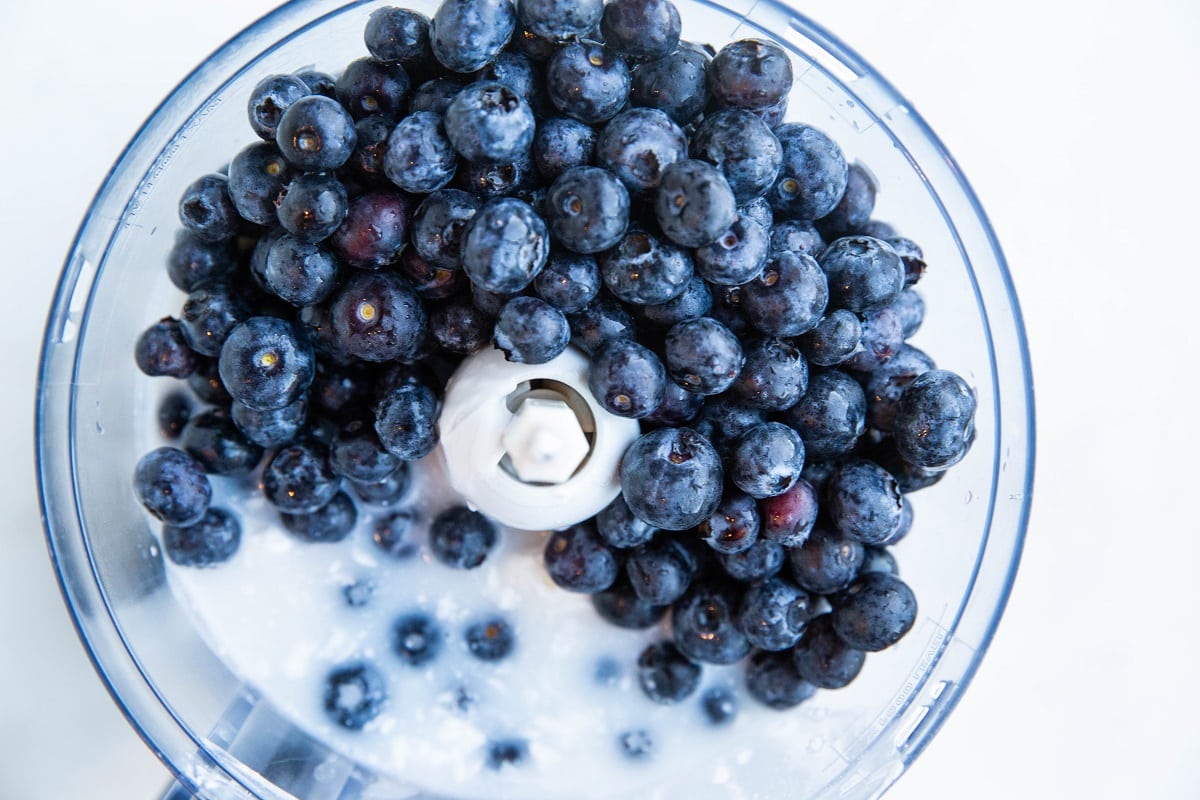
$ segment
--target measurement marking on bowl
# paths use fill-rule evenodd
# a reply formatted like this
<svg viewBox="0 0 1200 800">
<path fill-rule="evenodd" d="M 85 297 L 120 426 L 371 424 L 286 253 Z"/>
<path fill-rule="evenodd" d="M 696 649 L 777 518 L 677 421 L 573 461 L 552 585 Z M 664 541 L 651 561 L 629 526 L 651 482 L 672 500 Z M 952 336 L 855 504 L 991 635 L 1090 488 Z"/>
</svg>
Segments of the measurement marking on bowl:
<svg viewBox="0 0 1200 800">
<path fill-rule="evenodd" d="M 163 152 L 139 186 L 130 202 L 121 224 L 122 228 L 142 227 L 133 221 L 142 209 L 147 199 L 152 193 L 160 177 L 183 146 L 200 127 L 206 122 L 208 118 L 224 100 L 218 96 L 213 98 L 196 114 L 192 116 Z"/>
</svg>

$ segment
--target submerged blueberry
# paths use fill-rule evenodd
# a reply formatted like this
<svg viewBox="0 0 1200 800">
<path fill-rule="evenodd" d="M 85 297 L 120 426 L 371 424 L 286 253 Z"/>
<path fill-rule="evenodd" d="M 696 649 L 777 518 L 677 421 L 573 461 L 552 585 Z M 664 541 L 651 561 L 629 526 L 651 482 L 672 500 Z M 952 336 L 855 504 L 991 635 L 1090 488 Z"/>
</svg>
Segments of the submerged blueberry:
<svg viewBox="0 0 1200 800">
<path fill-rule="evenodd" d="M 241 528 L 237 517 L 225 509 L 209 508 L 198 522 L 184 527 L 165 523 L 162 530 L 163 550 L 171 562 L 180 566 L 203 568 L 215 566 L 227 561 L 237 552 L 241 537 Z"/>
<path fill-rule="evenodd" d="M 351 730 L 360 730 L 381 713 L 387 699 L 386 682 L 377 668 L 365 662 L 337 667 L 327 678 L 324 700 L 325 711 L 338 725 Z"/>
<path fill-rule="evenodd" d="M 430 546 L 435 557 L 444 565 L 458 569 L 473 569 L 482 564 L 496 544 L 497 532 L 492 522 L 484 516 L 463 506 L 454 506 L 438 514 L 430 527 Z"/>
</svg>

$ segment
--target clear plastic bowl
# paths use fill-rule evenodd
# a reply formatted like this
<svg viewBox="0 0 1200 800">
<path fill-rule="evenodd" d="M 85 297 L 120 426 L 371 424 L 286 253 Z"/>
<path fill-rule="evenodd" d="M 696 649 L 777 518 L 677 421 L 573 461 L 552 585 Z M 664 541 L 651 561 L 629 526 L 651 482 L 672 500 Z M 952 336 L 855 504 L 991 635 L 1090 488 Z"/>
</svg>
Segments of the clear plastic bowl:
<svg viewBox="0 0 1200 800">
<path fill-rule="evenodd" d="M 155 426 L 146 414 L 161 386 L 137 372 L 131 350 L 140 331 L 183 299 L 164 274 L 164 259 L 177 229 L 177 198 L 191 180 L 225 162 L 251 139 L 245 120 L 246 97 L 260 76 L 312 66 L 333 72 L 364 53 L 360 32 L 370 11 L 385 3 L 302 0 L 278 9 L 237 36 L 188 77 L 156 111 L 119 159 L 98 194 L 71 249 L 48 320 L 38 386 L 37 429 L 40 488 L 51 553 L 78 631 L 102 679 L 135 728 L 177 777 L 180 789 L 206 798 L 297 797 L 318 800 L 417 797 L 421 793 L 340 755 L 295 726 L 215 656 L 167 587 L 156 537 L 130 490 L 130 475 Z M 1033 404 L 1028 355 L 1018 305 L 999 247 L 977 200 L 938 140 L 894 89 L 839 40 L 789 7 L 769 0 L 718 3 L 678 0 L 686 38 L 716 46 L 744 37 L 772 38 L 793 53 L 796 78 L 788 118 L 821 127 L 876 175 L 881 186 L 876 215 L 922 245 L 931 268 L 920 286 L 930 313 L 913 342 L 972 383 L 978 395 L 977 438 L 969 456 L 938 484 L 915 495 L 917 528 L 897 550 L 904 574 L 922 605 L 916 627 L 895 649 L 872 656 L 861 678 L 846 690 L 819 693 L 809 701 L 800 732 L 755 797 L 876 797 L 897 779 L 939 728 L 974 674 L 1002 613 L 1018 562 L 1029 506 L 1033 464 Z M 639 797 L 737 797 L 736 782 L 644 790 Z M 413 7 L 431 14 L 433 0 L 410 0 Z"/>
</svg>

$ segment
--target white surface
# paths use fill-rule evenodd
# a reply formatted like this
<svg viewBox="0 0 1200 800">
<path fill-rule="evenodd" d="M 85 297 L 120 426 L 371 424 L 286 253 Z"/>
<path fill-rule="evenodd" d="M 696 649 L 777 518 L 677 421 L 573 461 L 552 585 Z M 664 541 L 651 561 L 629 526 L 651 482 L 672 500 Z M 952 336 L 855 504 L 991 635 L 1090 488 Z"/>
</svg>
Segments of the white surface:
<svg viewBox="0 0 1200 800">
<path fill-rule="evenodd" d="M 1197 214 L 1196 88 L 1200 83 L 1200 8 L 1192 1 L 959 3 L 952 0 L 810 0 L 803 7 L 862 53 L 908 97 L 954 153 L 992 217 L 1022 299 L 1033 351 L 1039 418 L 1039 476 L 1025 558 L 1006 617 L 975 681 L 939 735 L 888 800 L 973 797 L 1195 798 L 1200 795 L 1200 694 L 1195 619 L 1200 610 L 1200 529 L 1195 512 L 1195 355 L 1200 344 L 1193 307 L 1200 288 L 1192 232 Z M 91 194 L 136 126 L 187 70 L 271 4 L 262 0 L 113 0 L 101 3 L 0 3 L 0 73 L 5 79 L 0 146 L 6 176 L 0 191 L 3 296 L 4 459 L 2 470 L 8 546 L 0 565 L 0 688 L 0 799 L 136 800 L 155 797 L 166 775 L 126 726 L 88 666 L 57 596 L 38 521 L 31 445 L 33 380 L 42 325 L 61 260 Z"/>
</svg>

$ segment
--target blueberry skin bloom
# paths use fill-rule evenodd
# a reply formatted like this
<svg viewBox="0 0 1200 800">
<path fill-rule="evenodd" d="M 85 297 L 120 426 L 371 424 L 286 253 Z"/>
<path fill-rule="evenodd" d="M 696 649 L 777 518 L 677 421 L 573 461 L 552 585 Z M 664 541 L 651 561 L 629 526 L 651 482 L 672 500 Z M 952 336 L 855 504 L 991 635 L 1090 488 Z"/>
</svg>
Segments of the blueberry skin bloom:
<svg viewBox="0 0 1200 800">
<path fill-rule="evenodd" d="M 761 274 L 767 262 L 770 248 L 770 237 L 766 231 L 757 221 L 742 213 L 732 225 L 713 242 L 694 251 L 694 261 L 696 273 L 711 283 L 724 286 L 738 286 L 752 281 Z"/>
<path fill-rule="evenodd" d="M 800 350 L 790 340 L 767 337 L 755 340 L 744 346 L 746 359 L 741 372 L 732 386 L 732 393 L 746 405 L 770 411 L 784 411 L 796 404 L 807 389 L 809 374 L 808 364 Z"/>
<path fill-rule="evenodd" d="M 898 314 L 888 305 L 862 313 L 860 347 L 844 363 L 847 368 L 855 371 L 871 373 L 878 371 L 891 361 L 903 345 L 903 325 Z"/>
<path fill-rule="evenodd" d="M 188 186 L 181 197 L 178 209 L 179 218 L 184 227 L 200 239 L 211 242 L 223 241 L 235 235 L 241 219 L 228 191 L 228 179 L 222 175 L 213 174 L 203 176 Z"/>
<path fill-rule="evenodd" d="M 290 164 L 304 171 L 336 170 L 348 161 L 357 144 L 357 132 L 352 118 L 336 100 L 317 95 L 311 95 L 294 102 L 283 115 L 276 133 L 276 142 L 280 151 Z"/>
<path fill-rule="evenodd" d="M 819 263 L 827 276 L 830 289 L 830 306 L 861 313 L 891 304 L 899 297 L 904 287 L 904 265 L 898 254 L 885 241 L 865 236 L 851 236 L 835 240 L 819 255 Z"/>
<path fill-rule="evenodd" d="M 133 486 L 138 499 L 153 516 L 167 524 L 182 527 L 193 525 L 201 521 L 209 507 L 212 489 L 203 467 L 197 460 L 181 449 L 170 447 L 161 447 L 143 456 L 135 468 Z"/>
<path fill-rule="evenodd" d="M 712 514 L 720 503 L 723 483 L 723 472 L 718 452 L 705 437 L 688 428 L 663 428 L 643 435 L 628 448 L 622 459 L 620 473 L 623 495 L 632 512 L 649 525 L 668 530 L 686 530 L 700 524 Z"/>
<path fill-rule="evenodd" d="M 429 19 L 416 11 L 395 7 L 384 7 L 372 12 L 364 29 L 364 42 L 373 57 L 384 62 L 398 62 L 403 63 L 428 60 L 431 54 L 429 42 Z"/>
<path fill-rule="evenodd" d="M 911 589 L 896 576 L 882 572 L 868 572 L 859 577 L 846 591 L 838 596 L 832 615 L 832 625 L 839 638 L 850 647 L 869 652 L 880 651 L 896 643 L 911 629 L 916 620 L 917 602 Z"/>
<path fill-rule="evenodd" d="M 412 355 L 418 347 L 425 332 L 426 317 L 418 296 L 405 279 L 391 272 L 358 272 L 350 277 L 335 294 L 330 310 L 334 341 L 342 351 L 362 360 L 376 362 L 392 361 Z"/>
<path fill-rule="evenodd" d="M 180 566 L 203 568 L 215 566 L 229 560 L 239 548 L 241 537 L 241 529 L 237 517 L 222 508 L 209 508 L 200 521 L 187 527 L 165 524 L 162 529 L 163 549 L 170 561 Z"/>
<path fill-rule="evenodd" d="M 619 567 L 615 555 L 604 543 L 590 523 L 583 523 L 552 534 L 547 541 L 543 556 L 543 562 L 550 577 L 557 586 L 568 591 L 583 593 L 596 593 L 608 589 L 617 579 Z"/>
<path fill-rule="evenodd" d="M 552 181 L 571 167 L 591 165 L 594 158 L 597 139 L 597 133 L 590 125 L 568 117 L 553 117 L 543 121 L 537 126 L 532 143 L 533 163 L 543 178 Z"/>
<path fill-rule="evenodd" d="M 727 327 L 709 316 L 677 323 L 668 332 L 665 343 L 665 360 L 668 373 L 673 380 L 688 391 L 704 396 L 719 394 L 733 384 L 742 368 L 745 360 L 740 341 Z"/>
<path fill-rule="evenodd" d="M 430 546 L 434 556 L 443 564 L 454 569 L 472 569 L 481 565 L 497 542 L 497 532 L 491 521 L 478 512 L 469 510 L 464 506 L 456 506 L 441 512 L 434 520 L 430 529 Z"/>
<path fill-rule="evenodd" d="M 655 201 L 655 216 L 664 233 L 674 242 L 685 247 L 701 247 L 717 240 L 737 220 L 737 204 L 730 186 L 721 171 L 706 162 L 695 160 L 684 160 L 671 164 L 663 170 Z"/>
<path fill-rule="evenodd" d="M 976 406 L 975 394 L 961 377 L 947 370 L 929 370 L 913 380 L 903 392 L 896 410 L 894 429 L 896 446 L 901 456 L 915 466 L 929 470 L 943 470 L 958 462 L 964 457 L 974 438 L 974 417 Z"/>
<path fill-rule="evenodd" d="M 630 199 L 625 187 L 611 172 L 597 167 L 579 166 L 566 170 L 554 182 L 547 193 L 544 205 L 547 224 L 556 241 L 567 249 L 580 254 L 594 254 L 612 247 L 622 238 L 628 226 Z"/>
<path fill-rule="evenodd" d="M 710 98 L 707 82 L 708 56 L 698 49 L 683 46 L 675 52 L 639 65 L 632 71 L 630 101 L 633 106 L 659 110 L 665 113 L 678 125 L 685 125 L 693 121 L 706 107 Z"/>
<path fill-rule="evenodd" d="M 795 707 L 809 698 L 814 694 L 816 687 L 802 678 L 797 671 L 789 654 L 766 651 L 761 651 L 754 654 L 746 670 L 746 687 L 750 695 L 768 707 L 777 710 L 785 710 Z"/>
<path fill-rule="evenodd" d="M 523 29 L 531 32 L 537 36 L 555 40 L 562 40 L 574 37 L 582 37 L 593 31 L 600 22 L 604 9 L 603 0 L 521 0 L 518 7 L 518 19 Z"/>
<path fill-rule="evenodd" d="M 698 127 L 690 145 L 691 156 L 712 163 L 720 169 L 727 179 L 737 201 L 743 203 L 765 193 L 775 181 L 782 162 L 782 148 L 779 141 L 764 122 L 752 113 L 741 109 L 727 109 L 707 117 Z"/>
<path fill-rule="evenodd" d="M 904 500 L 896 480 L 886 470 L 870 461 L 855 459 L 838 465 L 830 476 L 825 486 L 826 506 L 830 519 L 841 534 L 869 545 L 879 545 L 889 541 L 900 526 L 904 515 Z"/>
<path fill-rule="evenodd" d="M 332 500 L 339 490 L 342 481 L 329 464 L 327 448 L 319 442 L 314 440 L 294 443 L 278 450 L 267 463 L 262 474 L 263 492 L 267 499 L 281 511 L 290 514 L 306 514 L 314 512 Z"/>
<path fill-rule="evenodd" d="M 438 408 L 438 397 L 432 389 L 420 383 L 408 382 L 392 388 L 383 395 L 374 408 L 374 427 L 384 448 L 399 458 L 408 461 L 420 459 L 433 450 L 438 440 L 437 420 Z"/>
<path fill-rule="evenodd" d="M 634 228 L 628 231 L 614 247 L 602 253 L 598 258 L 601 274 L 607 288 L 620 300 L 635 305 L 657 305 L 673 299 L 686 289 L 693 275 L 692 260 L 686 252 L 672 244 L 660 240 L 641 229 Z"/>
<path fill-rule="evenodd" d="M 866 397 L 859 383 L 843 372 L 832 370 L 812 375 L 805 395 L 786 414 L 785 421 L 802 436 L 809 457 L 816 460 L 828 459 L 848 453 L 854 446 L 865 429 Z"/>
<path fill-rule="evenodd" d="M 656 58 L 670 54 L 678 47 L 681 28 L 680 14 L 671 0 L 613 0 L 605 5 L 601 22 L 601 31 L 607 44 L 625 54 L 639 58 Z"/>
<path fill-rule="evenodd" d="M 544 221 L 528 204 L 515 198 L 500 198 L 488 202 L 469 221 L 463 235 L 461 251 L 461 265 L 475 286 L 488 291 L 503 294 L 512 294 L 523 290 L 543 268 L 547 260 L 549 248 L 549 235 Z"/>
<path fill-rule="evenodd" d="M 548 62 L 546 77 L 546 88 L 553 103 L 562 112 L 583 122 L 595 124 L 612 118 L 627 101 L 631 80 L 629 71 L 623 59 L 613 51 L 593 42 L 574 42 L 560 48 Z"/>
<path fill-rule="evenodd" d="M 444 187 L 454 177 L 457 167 L 457 158 L 440 116 L 430 111 L 418 111 L 402 119 L 392 131 L 387 139 L 387 150 L 383 160 L 383 172 L 393 184 L 410 193 L 428 193 Z"/>
<path fill-rule="evenodd" d="M 695 692 L 700 682 L 701 668 L 684 656 L 672 642 L 665 641 L 649 645 L 639 657 L 637 663 L 639 684 L 647 697 L 659 704 L 672 704 L 680 702 Z"/>
<path fill-rule="evenodd" d="M 167 376 L 185 379 L 196 371 L 199 359 L 189 346 L 187 338 L 179 321 L 172 318 L 166 317 L 148 328 L 140 335 L 135 345 L 135 360 L 140 370 L 148 376 Z"/>
<path fill-rule="evenodd" d="M 360 58 L 348 64 L 336 81 L 335 90 L 337 100 L 356 120 L 375 115 L 381 115 L 393 120 L 398 119 L 404 108 L 404 101 L 409 91 L 411 83 L 407 74 L 401 66 L 382 62 L 372 58 Z"/>
<path fill-rule="evenodd" d="M 296 101 L 313 93 L 309 86 L 297 76 L 287 75 L 272 75 L 261 80 L 253 89 L 248 100 L 247 109 L 250 126 L 259 137 L 268 141 L 274 141 L 277 127 L 287 108 Z"/>
<path fill-rule="evenodd" d="M 672 621 L 676 644 L 682 653 L 692 660 L 722 665 L 736 663 L 749 653 L 750 644 L 736 624 L 737 596 L 741 592 L 728 584 L 705 581 L 695 584 L 673 608 Z"/>
<path fill-rule="evenodd" d="M 653 191 L 660 185 L 663 172 L 668 166 L 687 157 L 687 139 L 681 128 L 663 111 L 649 108 L 632 108 L 617 114 L 601 131 L 596 148 L 597 163 L 617 176 L 633 194 L 639 194 Z"/>
<path fill-rule="evenodd" d="M 625 565 L 629 583 L 640 600 L 653 606 L 666 606 L 678 600 L 687 590 L 696 572 L 697 566 L 695 559 L 677 538 L 663 535 L 635 548 L 627 557 Z"/>
<path fill-rule="evenodd" d="M 652 351 L 630 339 L 618 338 L 602 346 L 593 353 L 589 367 L 588 384 L 593 395 L 605 409 L 616 415 L 636 419 L 645 417 L 652 413 L 662 401 L 666 382 L 666 372 L 661 361 Z"/>
<path fill-rule="evenodd" d="M 295 306 L 308 306 L 322 302 L 331 294 L 337 284 L 338 265 L 334 255 L 316 244 L 303 242 L 286 234 L 275 239 L 269 247 L 263 277 L 263 281 L 267 289 L 281 299 Z"/>
<path fill-rule="evenodd" d="M 767 195 L 777 214 L 803 220 L 814 220 L 824 216 L 834 209 L 844 193 L 847 181 L 848 167 L 840 147 L 824 133 L 812 127 L 797 123 L 787 123 L 776 128 L 775 133 L 783 149 L 783 156 L 777 180 Z"/>
<path fill-rule="evenodd" d="M 337 667 L 327 678 L 324 700 L 325 713 L 337 724 L 349 730 L 361 730 L 381 712 L 387 698 L 386 683 L 381 673 L 373 665 L 364 662 Z"/>
<path fill-rule="evenodd" d="M 329 240 L 329 244 L 341 259 L 353 266 L 363 269 L 377 269 L 393 262 L 406 243 L 412 214 L 412 201 L 404 195 L 394 191 L 376 191 L 363 194 L 351 200 L 346 219 Z"/>
<path fill-rule="evenodd" d="M 822 319 L 815 328 L 805 334 L 800 342 L 807 358 L 816 366 L 833 366 L 843 363 L 855 353 L 861 341 L 862 335 L 862 325 L 857 315 L 845 309 L 836 309 Z"/>
<path fill-rule="evenodd" d="M 308 243 L 320 242 L 332 235 L 343 222 L 348 212 L 348 197 L 345 187 L 335 175 L 327 173 L 305 173 L 292 179 L 278 202 L 276 216 L 280 225 L 298 240 Z"/>
<path fill-rule="evenodd" d="M 228 191 L 231 199 L 238 212 L 244 218 L 259 225 L 272 225 L 277 219 L 276 205 L 292 178 L 292 171 L 271 138 L 271 142 L 258 142 L 247 147 L 238 153 L 229 164 Z"/>
<path fill-rule="evenodd" d="M 534 279 L 534 289 L 543 300 L 567 314 L 581 311 L 593 301 L 599 292 L 601 281 L 596 260 L 592 255 L 570 253 L 562 250 L 552 250 L 546 266 Z"/>
<path fill-rule="evenodd" d="M 434 192 L 424 199 L 414 215 L 412 222 L 412 244 L 420 256 L 436 267 L 453 270 L 459 270 L 462 236 L 466 225 L 483 204 L 475 195 L 456 189 L 442 189 Z"/>
<path fill-rule="evenodd" d="M 809 623 L 800 641 L 793 650 L 793 663 L 799 675 L 811 684 L 823 689 L 837 689 L 845 687 L 859 674 L 865 662 L 866 652 L 849 646 L 838 637 L 833 627 L 833 614 L 822 614 Z"/>
<path fill-rule="evenodd" d="M 792 87 L 793 74 L 791 62 L 785 51 L 773 43 L 752 39 L 734 41 L 723 47 L 713 59 L 709 67 L 709 85 L 715 99 L 727 105 L 752 110 L 764 109 L 783 101 Z"/>
<path fill-rule="evenodd" d="M 445 114 L 446 132 L 456 151 L 466 160 L 502 164 L 513 163 L 529 152 L 533 139 L 535 123 L 533 113 L 525 99 L 510 87 L 495 81 L 473 83 L 459 91 L 449 105 Z"/>
<path fill-rule="evenodd" d="M 539 298 L 519 296 L 507 302 L 501 311 L 494 328 L 494 344 L 505 354 L 506 360 L 516 363 L 533 364 L 547 363 L 564 351 L 571 340 L 569 325 L 563 313 Z"/>
<path fill-rule="evenodd" d="M 257 410 L 266 411 L 282 408 L 296 401 L 309 388 L 315 373 L 315 362 L 312 347 L 305 338 L 300 336 L 289 322 L 272 317 L 253 317 L 232 328 L 222 347 L 218 365 L 221 382 L 234 399 Z"/>
<path fill-rule="evenodd" d="M 829 301 L 829 290 L 826 274 L 811 256 L 790 252 L 779 252 L 771 255 L 761 275 L 742 288 L 742 302 L 754 327 L 768 335 L 790 337 L 805 333 L 818 325 Z"/>
<path fill-rule="evenodd" d="M 438 62 L 452 72 L 469 73 L 482 69 L 499 54 L 511 37 L 516 23 L 516 13 L 510 0 L 446 0 L 439 7 L 430 23 L 430 37 L 433 53 Z"/>
<path fill-rule="evenodd" d="M 737 624 L 751 644 L 760 649 L 774 652 L 787 650 L 799 643 L 809 621 L 814 615 L 814 601 L 806 592 L 782 578 L 772 578 L 751 586 L 743 596 L 737 614 Z"/>
<path fill-rule="evenodd" d="M 656 529 L 635 517 L 620 494 L 604 509 L 595 516 L 597 531 L 607 544 L 616 548 L 632 548 L 647 543 L 654 535 Z"/>
<path fill-rule="evenodd" d="M 829 595 L 847 587 L 856 577 L 864 561 L 865 553 L 862 543 L 833 531 L 817 526 L 803 545 L 788 552 L 792 576 L 798 585 L 811 593 Z"/>
<path fill-rule="evenodd" d="M 751 496 L 760 499 L 780 495 L 788 491 L 800 478 L 804 465 L 805 449 L 799 434 L 789 427 L 779 422 L 767 422 L 754 427 L 742 435 L 735 444 L 729 466 L 730 478 L 737 487 Z"/>
</svg>

